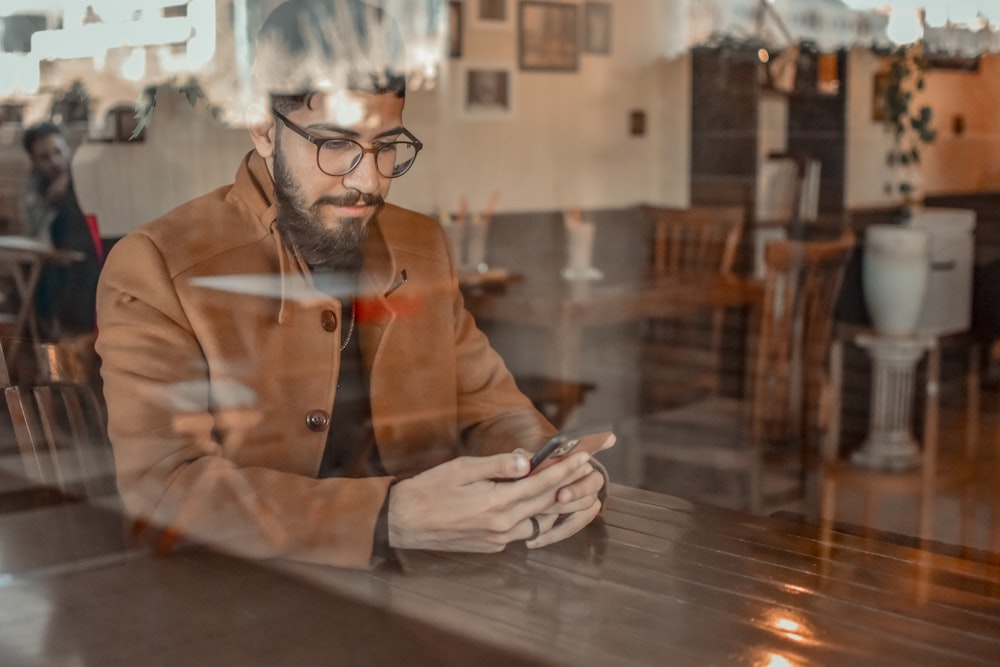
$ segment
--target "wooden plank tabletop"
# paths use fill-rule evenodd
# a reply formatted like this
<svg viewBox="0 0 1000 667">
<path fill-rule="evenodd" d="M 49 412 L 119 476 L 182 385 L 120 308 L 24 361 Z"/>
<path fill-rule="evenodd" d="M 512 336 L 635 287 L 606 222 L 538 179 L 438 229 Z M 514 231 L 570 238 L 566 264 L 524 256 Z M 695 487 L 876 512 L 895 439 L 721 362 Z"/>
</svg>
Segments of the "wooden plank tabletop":
<svg viewBox="0 0 1000 667">
<path fill-rule="evenodd" d="M 865 537 L 791 521 L 763 518 L 692 503 L 615 484 L 602 518 L 575 538 L 537 551 L 514 544 L 501 554 L 402 553 L 398 561 L 365 572 L 278 562 L 252 563 L 194 549 L 166 557 L 126 548 L 119 515 L 83 503 L 56 505 L 27 512 L 0 514 L 0 664 L 465 664 L 670 665 L 995 664 L 1000 651 L 1000 564 L 993 554 L 909 546 L 884 535 Z"/>
</svg>

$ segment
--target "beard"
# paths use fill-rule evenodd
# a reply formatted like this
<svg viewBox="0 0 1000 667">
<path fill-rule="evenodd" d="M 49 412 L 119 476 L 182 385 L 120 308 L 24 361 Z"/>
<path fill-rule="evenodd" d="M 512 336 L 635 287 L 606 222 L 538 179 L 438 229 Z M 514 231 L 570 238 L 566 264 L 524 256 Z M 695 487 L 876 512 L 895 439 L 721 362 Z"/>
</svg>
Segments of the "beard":
<svg viewBox="0 0 1000 667">
<path fill-rule="evenodd" d="M 324 196 L 310 205 L 306 204 L 300 187 L 281 157 L 280 146 L 276 146 L 273 163 L 274 175 L 274 188 L 277 211 L 276 225 L 284 243 L 292 248 L 313 271 L 339 271 L 358 272 L 363 264 L 362 247 L 368 232 L 368 224 L 384 206 L 384 199 L 378 194 L 365 193 L 352 189 L 339 196 Z M 349 206 L 360 203 L 373 207 L 373 214 L 367 218 L 339 218 L 336 225 L 330 229 L 324 222 L 321 209 L 324 205 Z"/>
</svg>

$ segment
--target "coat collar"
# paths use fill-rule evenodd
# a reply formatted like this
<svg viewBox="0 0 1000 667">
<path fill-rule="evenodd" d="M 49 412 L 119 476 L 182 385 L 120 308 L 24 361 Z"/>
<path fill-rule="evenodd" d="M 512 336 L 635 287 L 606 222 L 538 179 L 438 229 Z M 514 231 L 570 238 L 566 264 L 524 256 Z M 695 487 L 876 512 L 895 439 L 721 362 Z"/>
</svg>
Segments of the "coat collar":
<svg viewBox="0 0 1000 667">
<path fill-rule="evenodd" d="M 273 178 L 263 158 L 255 150 L 248 153 L 238 171 L 229 197 L 246 206 L 263 233 L 269 234 L 275 243 L 281 286 L 281 303 L 278 323 L 290 323 L 292 309 L 288 307 L 290 300 L 297 300 L 304 291 L 315 291 L 311 273 L 302 259 L 290 248 L 286 247 L 276 226 L 276 209 Z M 372 222 L 363 248 L 364 262 L 358 283 L 359 297 L 366 303 L 368 323 L 384 324 L 391 319 L 392 311 L 385 299 L 403 280 L 395 258 L 385 237 L 382 218 L 386 213 L 386 209 Z"/>
</svg>

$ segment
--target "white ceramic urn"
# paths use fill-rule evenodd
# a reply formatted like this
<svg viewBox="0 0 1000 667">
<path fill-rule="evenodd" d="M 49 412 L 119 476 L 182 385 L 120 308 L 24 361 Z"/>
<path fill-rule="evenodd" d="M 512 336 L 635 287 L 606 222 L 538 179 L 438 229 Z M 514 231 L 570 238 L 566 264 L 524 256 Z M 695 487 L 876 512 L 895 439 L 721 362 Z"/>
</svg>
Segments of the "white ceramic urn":
<svg viewBox="0 0 1000 667">
<path fill-rule="evenodd" d="M 879 334 L 889 336 L 905 336 L 914 334 L 922 312 L 929 277 L 930 261 L 929 238 L 925 230 L 890 225 L 872 225 L 866 228 L 862 271 L 865 301 L 875 329 Z"/>
</svg>

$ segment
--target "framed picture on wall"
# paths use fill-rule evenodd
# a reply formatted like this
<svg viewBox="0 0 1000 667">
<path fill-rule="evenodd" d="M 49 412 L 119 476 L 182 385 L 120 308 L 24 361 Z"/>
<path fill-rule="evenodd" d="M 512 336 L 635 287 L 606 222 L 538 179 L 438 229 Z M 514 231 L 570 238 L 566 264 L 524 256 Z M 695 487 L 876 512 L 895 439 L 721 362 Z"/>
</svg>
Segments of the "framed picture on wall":
<svg viewBox="0 0 1000 667">
<path fill-rule="evenodd" d="M 557 2 L 522 1 L 519 6 L 518 27 L 519 61 L 521 70 L 550 71 L 576 71 L 578 67 L 578 40 L 577 5 Z"/>
<path fill-rule="evenodd" d="M 511 4 L 514 0 L 466 0 L 470 6 L 470 12 L 473 26 L 477 28 L 494 29 L 510 29 L 512 25 L 512 13 Z"/>
<path fill-rule="evenodd" d="M 583 52 L 597 54 L 609 54 L 611 50 L 611 4 L 607 2 L 585 2 L 584 7 L 583 30 Z"/>
<path fill-rule="evenodd" d="M 461 69 L 460 98 L 459 116 L 468 119 L 499 119 L 508 118 L 512 115 L 514 107 L 513 82 L 513 73 L 510 67 L 504 64 L 476 63 L 468 63 Z"/>
<path fill-rule="evenodd" d="M 463 54 L 463 37 L 462 4 L 459 0 L 450 0 L 448 7 L 448 39 L 449 49 L 448 54 L 450 58 L 460 58 Z"/>
<path fill-rule="evenodd" d="M 888 106 L 888 90 L 891 80 L 891 74 L 887 71 L 876 72 L 873 78 L 872 101 L 872 111 L 871 116 L 873 121 L 880 122 L 888 122 L 890 117 Z"/>
</svg>

